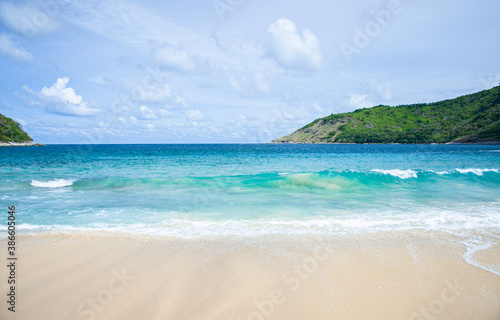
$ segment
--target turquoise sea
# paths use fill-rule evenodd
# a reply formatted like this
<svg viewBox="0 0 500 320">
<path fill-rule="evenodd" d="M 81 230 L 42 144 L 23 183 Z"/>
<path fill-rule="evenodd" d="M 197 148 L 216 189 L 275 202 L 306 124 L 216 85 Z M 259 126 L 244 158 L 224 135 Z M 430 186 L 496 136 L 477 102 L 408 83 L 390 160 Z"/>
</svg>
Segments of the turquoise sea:
<svg viewBox="0 0 500 320">
<path fill-rule="evenodd" d="M 483 235 L 491 239 L 500 239 L 500 146 L 468 145 L 352 145 L 191 144 L 187 145 L 50 145 L 46 147 L 0 148 L 0 199 L 5 212 L 9 205 L 16 205 L 18 230 L 26 233 L 92 231 L 119 232 L 192 238 L 201 236 L 279 234 L 327 234 L 417 229 L 422 230 L 440 230 L 461 235 L 465 241 L 479 247 L 488 245 Z"/>
<path fill-rule="evenodd" d="M 20 230 L 78 230 L 83 229 L 116 230 L 187 237 L 210 234 L 228 234 L 326 232 L 346 232 L 364 229 L 434 228 L 438 229 L 500 227 L 500 146 L 428 145 L 289 145 L 257 144 L 248 145 L 52 145 L 41 147 L 0 149 L 0 192 L 3 205 L 17 205 Z"/>
</svg>

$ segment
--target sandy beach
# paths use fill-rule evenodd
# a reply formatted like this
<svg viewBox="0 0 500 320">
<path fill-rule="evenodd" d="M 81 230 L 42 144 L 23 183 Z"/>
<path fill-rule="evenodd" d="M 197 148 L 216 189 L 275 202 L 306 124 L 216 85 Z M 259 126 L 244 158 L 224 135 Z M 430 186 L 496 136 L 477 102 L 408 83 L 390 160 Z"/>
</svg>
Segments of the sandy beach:
<svg viewBox="0 0 500 320">
<path fill-rule="evenodd" d="M 189 239 L 93 234 L 22 235 L 18 242 L 16 313 L 8 312 L 6 302 L 0 310 L 0 319 L 277 319 L 470 319 L 495 320 L 500 318 L 500 276 L 463 262 L 462 256 L 466 249 L 456 238 L 442 233 L 426 234 L 414 231 L 328 237 L 293 237 L 277 236 Z M 494 247 L 481 252 L 480 258 L 485 264 L 496 265 L 500 260 L 500 249 Z M 0 276 L 6 280 L 8 270 L 4 267 Z M 6 286 L 2 286 L 4 298 L 8 292 Z M 1 260 L 6 261 L 4 249 Z"/>
</svg>

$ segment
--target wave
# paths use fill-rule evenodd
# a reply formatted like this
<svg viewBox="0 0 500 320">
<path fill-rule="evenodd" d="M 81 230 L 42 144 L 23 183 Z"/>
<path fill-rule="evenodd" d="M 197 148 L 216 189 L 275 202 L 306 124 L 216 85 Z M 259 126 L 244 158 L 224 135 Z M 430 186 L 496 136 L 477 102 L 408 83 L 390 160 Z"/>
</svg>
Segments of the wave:
<svg viewBox="0 0 500 320">
<path fill-rule="evenodd" d="M 391 175 L 403 179 L 413 178 L 417 178 L 417 172 L 413 170 L 409 169 L 405 170 L 395 169 L 390 170 L 378 169 L 374 169 L 371 171 L 387 175 Z"/>
<path fill-rule="evenodd" d="M 490 168 L 486 168 L 482 169 L 478 168 L 469 168 L 461 169 L 457 168 L 457 169 L 449 171 L 436 171 L 428 170 L 430 171 L 420 170 L 415 171 L 411 169 L 401 170 L 403 169 L 394 169 L 390 170 L 380 169 L 374 169 L 370 171 L 380 173 L 382 174 L 394 176 L 402 179 L 417 178 L 419 173 L 424 174 L 433 173 L 441 175 L 447 175 L 457 173 L 463 174 L 467 174 L 472 173 L 478 176 L 483 176 L 487 172 L 500 173 L 500 169 Z"/>
<path fill-rule="evenodd" d="M 332 177 L 336 176 L 340 177 L 353 178 L 364 176 L 371 176 L 374 178 L 373 174 L 391 176 L 402 179 L 409 179 L 435 175 L 443 176 L 446 175 L 466 175 L 471 173 L 480 176 L 484 176 L 485 173 L 500 173 L 500 169 L 490 168 L 469 168 L 461 169 L 457 168 L 457 169 L 445 171 L 422 170 L 416 169 L 372 169 L 368 171 L 340 170 L 329 170 L 320 172 L 300 173 L 280 173 L 278 174 L 280 178 L 285 178 L 292 180 L 298 184 L 308 184 L 306 182 L 313 178 L 324 178 L 327 176 Z"/>
<path fill-rule="evenodd" d="M 347 188 L 364 185 L 373 187 L 379 185 L 395 183 L 399 180 L 413 183 L 413 181 L 426 181 L 430 179 L 459 179 L 463 182 L 469 181 L 475 184 L 479 179 L 495 183 L 500 182 L 498 175 L 500 170 L 495 168 L 472 168 L 456 169 L 445 171 L 439 171 L 415 169 L 382 169 L 378 168 L 365 171 L 345 170 L 328 170 L 316 172 L 272 172 L 252 174 L 216 176 L 201 177 L 190 176 L 162 178 L 158 177 L 150 178 L 120 178 L 110 177 L 88 178 L 80 180 L 74 186 L 76 179 L 61 179 L 40 181 L 36 180 L 31 180 L 31 186 L 45 188 L 57 188 L 73 186 L 75 191 L 86 190 L 110 190 L 124 192 L 132 190 L 158 190 L 162 189 L 169 190 L 173 188 L 177 190 L 211 190 L 228 188 L 233 190 L 264 189 L 305 190 L 309 189 L 340 190 Z"/>
<path fill-rule="evenodd" d="M 485 172 L 492 172 L 499 173 L 500 171 L 497 169 L 481 169 L 473 168 L 470 168 L 466 169 L 456 169 L 457 172 L 465 174 L 472 173 L 476 174 L 476 175 L 480 176 L 484 175 Z"/>
<path fill-rule="evenodd" d="M 234 177 L 225 180 L 225 182 L 234 183 L 238 183 L 238 181 L 246 181 L 245 187 L 265 180 L 267 183 L 259 185 L 265 188 L 272 188 L 297 190 L 304 191 L 318 189 L 345 192 L 355 192 L 361 190 L 356 188 L 372 188 L 372 190 L 377 190 L 384 186 L 402 183 L 425 183 L 442 181 L 442 183 L 448 183 L 451 181 L 470 184 L 476 184 L 484 182 L 496 184 L 500 183 L 498 174 L 500 171 L 496 169 L 460 169 L 438 172 L 429 170 L 407 169 L 372 169 L 368 171 L 353 171 L 349 170 L 341 171 L 334 171 L 330 170 L 318 172 L 302 173 L 291 173 L 265 174 Z"/>
<path fill-rule="evenodd" d="M 73 184 L 76 180 L 57 179 L 55 180 L 44 181 L 32 180 L 31 182 L 31 186 L 35 187 L 50 188 L 58 188 L 63 187 L 72 186 Z"/>
</svg>

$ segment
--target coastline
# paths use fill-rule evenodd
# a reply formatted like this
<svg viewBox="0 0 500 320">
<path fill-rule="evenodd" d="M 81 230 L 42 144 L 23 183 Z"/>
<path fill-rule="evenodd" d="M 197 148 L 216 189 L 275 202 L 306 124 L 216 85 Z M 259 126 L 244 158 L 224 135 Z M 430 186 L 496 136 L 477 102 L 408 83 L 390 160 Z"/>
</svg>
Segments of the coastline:
<svg viewBox="0 0 500 320">
<path fill-rule="evenodd" d="M 500 141 L 480 142 L 458 142 L 436 143 L 379 143 L 355 143 L 333 142 L 306 142 L 308 143 L 289 141 L 276 141 L 271 141 L 266 144 L 313 144 L 336 145 L 500 145 Z"/>
<path fill-rule="evenodd" d="M 36 142 L 24 142 L 20 143 L 16 142 L 0 142 L 0 147 L 19 147 L 38 146 L 45 146 L 45 144 Z"/>
<path fill-rule="evenodd" d="M 18 288 L 18 306 L 15 314 L 7 313 L 6 308 L 0 308 L 0 317 L 14 319 L 227 319 L 235 320 L 245 319 L 378 319 L 395 320 L 435 318 L 444 319 L 497 319 L 500 314 L 500 276 L 466 263 L 463 258 L 467 249 L 452 236 L 439 232 L 413 231 L 301 237 L 286 236 L 214 237 L 187 239 L 116 234 L 84 233 L 20 235 L 18 239 L 19 277 Z M 489 263 L 497 263 L 500 252 L 498 247 L 482 252 L 482 258 Z M 1 276 L 6 278 L 6 268 L 1 268 Z M 5 259 L 4 249 L 0 256 Z"/>
</svg>

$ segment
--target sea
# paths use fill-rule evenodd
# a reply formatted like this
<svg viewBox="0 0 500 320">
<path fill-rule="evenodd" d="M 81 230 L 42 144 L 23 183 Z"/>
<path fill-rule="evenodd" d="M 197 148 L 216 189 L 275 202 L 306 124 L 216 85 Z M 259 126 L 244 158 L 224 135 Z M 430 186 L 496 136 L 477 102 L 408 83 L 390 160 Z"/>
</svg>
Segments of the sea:
<svg viewBox="0 0 500 320">
<path fill-rule="evenodd" d="M 470 253 L 500 243 L 500 145 L 411 145 L 291 144 L 145 144 L 141 145 L 50 145 L 43 147 L 0 148 L 0 199 L 6 223 L 8 206 L 16 206 L 17 231 L 23 233 L 117 232 L 144 235 L 189 238 L 221 236 L 293 235 L 313 234 L 324 235 L 404 230 L 441 231 L 461 236 Z"/>
</svg>

